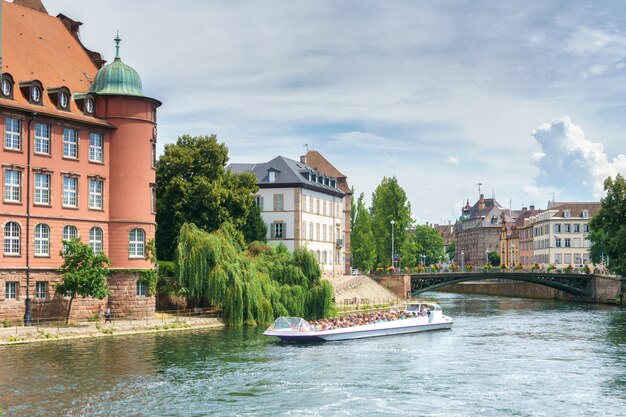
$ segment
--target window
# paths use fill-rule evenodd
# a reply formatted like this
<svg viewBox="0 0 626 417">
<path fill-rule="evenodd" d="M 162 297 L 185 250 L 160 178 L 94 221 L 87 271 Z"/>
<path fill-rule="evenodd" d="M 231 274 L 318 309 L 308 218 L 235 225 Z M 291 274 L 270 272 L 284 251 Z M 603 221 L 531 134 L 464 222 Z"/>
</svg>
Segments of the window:
<svg viewBox="0 0 626 417">
<path fill-rule="evenodd" d="M 555 257 L 555 264 L 561 264 L 562 262 L 562 254 L 556 254 Z"/>
<path fill-rule="evenodd" d="M 66 109 L 68 108 L 69 100 L 68 94 L 65 92 L 60 92 L 58 95 L 58 104 L 62 109 Z"/>
<path fill-rule="evenodd" d="M 578 248 L 581 247 L 581 242 L 580 238 L 574 238 L 573 241 L 573 246 L 574 248 Z"/>
<path fill-rule="evenodd" d="M 71 158 L 75 159 L 78 158 L 78 134 L 77 130 L 68 128 L 64 128 L 63 143 L 63 156 L 67 158 Z"/>
<path fill-rule="evenodd" d="M 313 240 L 314 238 L 314 230 L 313 223 L 310 223 L 309 226 L 309 240 Z"/>
<path fill-rule="evenodd" d="M 5 299 L 8 300 L 13 299 L 11 300 L 16 300 L 17 298 L 17 282 L 6 282 L 5 285 Z"/>
<path fill-rule="evenodd" d="M 570 210 L 564 210 L 563 215 L 564 218 L 569 218 L 571 217 L 571 213 Z"/>
<path fill-rule="evenodd" d="M 590 248 L 590 240 L 586 239 L 583 239 L 583 247 L 586 248 Z"/>
<path fill-rule="evenodd" d="M 31 100 L 33 103 L 40 103 L 41 99 L 41 89 L 37 86 L 32 86 L 30 90 L 30 94 Z"/>
<path fill-rule="evenodd" d="M 151 142 L 151 166 L 152 168 L 156 168 L 157 162 L 157 155 L 156 142 L 152 141 L 154 142 Z"/>
<path fill-rule="evenodd" d="M 5 118 L 5 143 L 4 145 L 5 149 L 16 150 L 21 150 L 21 120 L 12 118 Z"/>
<path fill-rule="evenodd" d="M 101 228 L 97 227 L 92 227 L 89 232 L 89 244 L 95 254 L 101 253 L 103 248 L 103 233 Z"/>
<path fill-rule="evenodd" d="M 42 173 L 35 173 L 34 178 L 34 204 L 50 205 L 50 175 Z"/>
<path fill-rule="evenodd" d="M 560 223 L 556 223 L 555 225 L 554 223 L 554 233 L 560 233 L 561 231 L 561 225 Z"/>
<path fill-rule="evenodd" d="M 582 212 L 582 217 L 585 218 L 589 218 L 589 210 L 585 209 Z"/>
<path fill-rule="evenodd" d="M 327 251 L 322 251 L 322 264 L 327 264 Z"/>
<path fill-rule="evenodd" d="M 92 97 L 87 97 L 85 100 L 84 105 L 84 109 L 86 113 L 91 114 L 94 112 L 95 105 L 94 100 Z"/>
<path fill-rule="evenodd" d="M 94 209 L 103 209 L 103 181 L 95 179 L 89 179 L 89 208 Z"/>
<path fill-rule="evenodd" d="M 588 233 L 589 231 L 589 225 L 587 224 L 583 224 L 583 233 Z"/>
<path fill-rule="evenodd" d="M 1 83 L 1 92 L 3 96 L 7 98 L 11 98 L 12 94 L 13 85 L 11 80 L 8 78 L 2 78 Z"/>
<path fill-rule="evenodd" d="M 259 209 L 259 211 L 263 211 L 263 205 L 264 201 L 263 196 L 257 195 L 255 197 L 255 203 L 256 205 Z"/>
<path fill-rule="evenodd" d="M 141 229 L 131 229 L 129 237 L 129 257 L 145 257 L 145 232 Z"/>
<path fill-rule="evenodd" d="M 580 233 L 580 224 L 573 224 L 573 232 L 576 233 Z"/>
<path fill-rule="evenodd" d="M 272 223 L 271 234 L 271 238 L 278 239 L 284 239 L 286 236 L 286 224 L 281 222 L 274 222 L 276 223 Z"/>
<path fill-rule="evenodd" d="M 283 211 L 284 209 L 284 195 L 282 194 L 274 194 L 273 197 L 273 210 L 276 211 Z"/>
<path fill-rule="evenodd" d="M 318 223 L 316 223 L 316 228 L 315 239 L 319 241 L 320 239 L 320 224 Z"/>
<path fill-rule="evenodd" d="M 35 289 L 35 299 L 46 299 L 47 297 L 48 282 L 36 282 Z"/>
<path fill-rule="evenodd" d="M 565 238 L 565 247 L 571 247 L 571 239 L 569 238 Z"/>
<path fill-rule="evenodd" d="M 322 226 L 322 241 L 326 241 L 327 239 L 327 227 L 324 223 Z"/>
<path fill-rule="evenodd" d="M 103 162 L 103 135 L 96 133 L 90 133 L 89 140 L 89 160 L 96 162 Z"/>
<path fill-rule="evenodd" d="M 77 196 L 78 178 L 74 177 L 65 176 L 63 179 L 63 206 L 73 207 L 77 207 L 78 203 Z"/>
<path fill-rule="evenodd" d="M 20 170 L 6 169 L 5 172 L 4 202 L 21 202 L 21 178 L 22 174 Z"/>
<path fill-rule="evenodd" d="M 147 290 L 147 286 L 145 282 L 141 281 L 137 281 L 136 286 L 136 295 L 139 296 L 145 297 L 146 295 Z"/>
<path fill-rule="evenodd" d="M 50 228 L 45 224 L 38 224 L 35 226 L 34 237 L 34 254 L 37 256 L 48 256 L 50 252 L 49 248 Z"/>
<path fill-rule="evenodd" d="M 320 214 L 320 200 L 318 199 L 316 199 L 316 204 L 317 202 L 316 207 L 317 205 L 316 209 L 317 207 L 316 213 L 319 214 Z"/>
<path fill-rule="evenodd" d="M 41 154 L 50 155 L 50 126 L 45 124 L 36 123 L 35 128 L 35 146 L 34 153 Z"/>
<path fill-rule="evenodd" d="M 565 254 L 564 257 L 564 263 L 567 264 L 571 264 L 572 260 L 572 255 L 570 254 Z"/>
<path fill-rule="evenodd" d="M 561 247 L 562 243 L 561 242 L 561 238 L 556 238 L 556 247 Z"/>
<path fill-rule="evenodd" d="M 567 223 L 565 224 L 564 225 L 564 232 L 566 233 L 570 233 L 571 231 L 571 224 Z"/>
<path fill-rule="evenodd" d="M 302 234 L 303 240 L 306 239 L 307 234 L 306 231 L 306 226 L 307 226 L 306 222 L 303 222 L 302 225 Z"/>
<path fill-rule="evenodd" d="M 76 227 L 72 225 L 67 225 L 63 227 L 62 236 L 62 240 L 64 241 L 68 241 L 70 240 L 78 237 L 78 232 Z M 63 251 L 67 250 L 66 249 L 66 245 L 63 245 Z"/>
<path fill-rule="evenodd" d="M 9 255 L 20 255 L 20 227 L 18 223 L 14 222 L 6 222 L 4 229 L 4 254 Z"/>
<path fill-rule="evenodd" d="M 151 213 L 156 213 L 156 186 L 152 185 L 154 186 L 151 186 L 151 202 L 150 200 Z"/>
</svg>

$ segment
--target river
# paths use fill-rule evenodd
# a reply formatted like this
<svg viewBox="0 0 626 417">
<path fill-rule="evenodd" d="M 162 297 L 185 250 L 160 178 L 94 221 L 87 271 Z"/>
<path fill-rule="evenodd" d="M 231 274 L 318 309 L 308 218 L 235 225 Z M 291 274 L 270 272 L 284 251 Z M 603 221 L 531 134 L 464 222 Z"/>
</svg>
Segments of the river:
<svg viewBox="0 0 626 417">
<path fill-rule="evenodd" d="M 455 319 L 453 330 L 313 345 L 284 345 L 261 335 L 262 329 L 231 329 L 188 331 L 0 347 L 0 404 L 5 416 L 547 416 L 626 416 L 626 312 L 614 307 L 535 300 L 436 293 L 445 313 Z"/>
</svg>

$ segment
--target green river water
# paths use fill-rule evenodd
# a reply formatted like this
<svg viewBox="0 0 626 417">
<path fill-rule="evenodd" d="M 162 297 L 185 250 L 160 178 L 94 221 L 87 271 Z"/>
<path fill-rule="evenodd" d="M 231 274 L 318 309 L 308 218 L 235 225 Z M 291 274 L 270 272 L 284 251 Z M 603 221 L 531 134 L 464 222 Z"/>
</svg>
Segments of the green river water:
<svg viewBox="0 0 626 417">
<path fill-rule="evenodd" d="M 263 329 L 229 329 L 175 332 L 0 347 L 0 406 L 5 416 L 591 416 L 626 416 L 626 312 L 615 307 L 545 301 L 436 293 L 445 313 L 456 319 L 452 330 L 321 344 L 287 345 L 261 335 Z"/>
</svg>

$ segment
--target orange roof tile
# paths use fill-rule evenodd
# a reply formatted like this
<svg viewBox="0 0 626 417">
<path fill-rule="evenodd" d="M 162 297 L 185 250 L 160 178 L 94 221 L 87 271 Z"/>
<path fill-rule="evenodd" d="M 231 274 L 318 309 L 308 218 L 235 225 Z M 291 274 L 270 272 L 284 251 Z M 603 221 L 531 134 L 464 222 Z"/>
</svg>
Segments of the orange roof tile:
<svg viewBox="0 0 626 417">
<path fill-rule="evenodd" d="M 93 123 L 102 124 L 106 123 L 94 117 L 85 116 L 72 100 L 70 107 L 72 115 L 58 110 L 45 91 L 50 88 L 65 86 L 73 93 L 87 92 L 98 70 L 81 45 L 66 28 L 60 19 L 39 11 L 13 3 L 4 2 L 2 20 L 2 71 L 10 74 L 15 81 L 14 100 L 2 100 L 1 103 L 28 110 L 39 109 L 41 112 L 79 120 L 89 120 Z M 19 89 L 19 82 L 39 80 L 44 87 L 43 98 L 43 107 L 30 105 Z"/>
</svg>

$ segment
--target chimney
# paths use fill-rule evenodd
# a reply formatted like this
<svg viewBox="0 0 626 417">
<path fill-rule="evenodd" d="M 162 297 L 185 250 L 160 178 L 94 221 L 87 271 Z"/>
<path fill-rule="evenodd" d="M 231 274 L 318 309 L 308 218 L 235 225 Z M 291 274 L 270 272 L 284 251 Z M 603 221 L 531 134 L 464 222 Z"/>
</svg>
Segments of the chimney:
<svg viewBox="0 0 626 417">
<path fill-rule="evenodd" d="M 17 4 L 43 13 L 48 14 L 41 0 L 14 0 L 14 4 Z"/>
<path fill-rule="evenodd" d="M 481 210 L 485 208 L 484 195 L 485 194 L 480 194 L 480 198 L 478 203 L 478 209 Z"/>
<path fill-rule="evenodd" d="M 306 155 L 302 155 L 301 157 L 300 155 L 300 162 L 305 164 L 307 163 L 307 159 Z"/>
<path fill-rule="evenodd" d="M 530 205 L 529 209 L 530 211 L 534 211 L 535 207 L 534 205 Z"/>
</svg>

